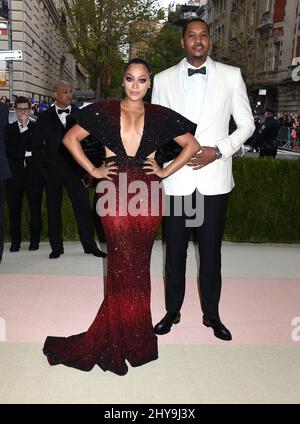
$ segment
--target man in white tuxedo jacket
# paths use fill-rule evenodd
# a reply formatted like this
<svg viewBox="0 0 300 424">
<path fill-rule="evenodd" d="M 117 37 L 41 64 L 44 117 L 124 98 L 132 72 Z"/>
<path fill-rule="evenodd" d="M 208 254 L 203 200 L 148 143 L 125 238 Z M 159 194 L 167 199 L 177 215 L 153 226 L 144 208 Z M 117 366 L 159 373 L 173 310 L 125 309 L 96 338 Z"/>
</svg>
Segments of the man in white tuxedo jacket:
<svg viewBox="0 0 300 424">
<path fill-rule="evenodd" d="M 208 327 L 212 327 L 215 336 L 224 340 L 231 340 L 231 333 L 221 321 L 218 309 L 221 291 L 221 245 L 225 226 L 228 197 L 234 185 L 232 173 L 232 156 L 254 132 L 254 122 L 245 85 L 239 68 L 216 62 L 207 56 L 211 42 L 209 28 L 205 21 L 197 17 L 187 22 L 183 28 L 182 43 L 186 57 L 176 65 L 156 75 L 154 79 L 152 102 L 171 108 L 197 124 L 195 135 L 202 147 L 189 164 L 164 180 L 165 193 L 170 196 L 171 214 L 165 218 L 166 226 L 166 315 L 154 328 L 155 334 L 165 334 L 170 331 L 172 325 L 180 321 L 180 310 L 184 299 L 186 259 L 190 229 L 186 225 L 187 216 L 174 216 L 174 198 L 182 197 L 182 202 L 189 195 L 196 203 L 197 193 L 204 195 L 204 220 L 202 225 L 197 227 L 198 243 L 200 258 L 200 271 L 199 271 L 203 324 Z M 232 115 L 238 128 L 229 136 L 229 124 Z"/>
</svg>

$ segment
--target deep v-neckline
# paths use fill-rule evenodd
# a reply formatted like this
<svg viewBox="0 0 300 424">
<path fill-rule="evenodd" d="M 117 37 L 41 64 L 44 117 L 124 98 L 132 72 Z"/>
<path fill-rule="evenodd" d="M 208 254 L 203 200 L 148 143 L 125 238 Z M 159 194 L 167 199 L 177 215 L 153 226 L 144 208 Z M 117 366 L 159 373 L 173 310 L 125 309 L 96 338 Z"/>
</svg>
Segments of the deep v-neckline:
<svg viewBox="0 0 300 424">
<path fill-rule="evenodd" d="M 120 143 L 122 147 L 123 151 L 127 157 L 132 157 L 136 158 L 141 148 L 143 142 L 145 130 L 146 122 L 146 108 L 145 103 L 143 103 L 144 107 L 144 112 L 143 123 L 140 140 L 138 147 L 136 151 L 135 155 L 128 155 L 123 143 L 122 137 L 121 124 L 122 120 L 121 101 L 119 103 L 119 135 Z"/>
</svg>

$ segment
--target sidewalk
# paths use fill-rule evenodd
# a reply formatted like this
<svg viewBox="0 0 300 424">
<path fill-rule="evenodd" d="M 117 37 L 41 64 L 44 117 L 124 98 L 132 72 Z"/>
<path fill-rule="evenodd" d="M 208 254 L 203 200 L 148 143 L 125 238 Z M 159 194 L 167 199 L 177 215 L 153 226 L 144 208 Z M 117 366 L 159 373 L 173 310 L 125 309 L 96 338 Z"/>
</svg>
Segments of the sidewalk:
<svg viewBox="0 0 300 424">
<path fill-rule="evenodd" d="M 224 278 L 228 277 L 286 279 L 300 279 L 300 262 L 299 258 L 300 250 L 300 244 L 270 244 L 248 243 L 236 243 L 224 242 L 222 249 L 222 273 Z M 23 243 L 20 251 L 15 253 L 9 252 L 9 244 L 6 243 L 2 262 L 0 266 L 0 274 L 30 274 L 85 275 L 101 276 L 106 262 L 91 255 L 85 255 L 79 242 L 64 242 L 64 248 L 65 254 L 58 259 L 52 260 L 48 258 L 50 251 L 49 243 L 40 243 L 40 250 L 33 252 L 28 251 L 28 243 Z M 163 273 L 163 267 L 164 247 L 161 241 L 156 241 L 153 249 L 151 265 L 151 275 L 160 277 Z M 187 268 L 187 277 L 197 277 L 198 261 L 196 251 L 196 246 L 191 241 L 189 245 Z M 101 247 L 106 252 L 106 247 L 104 243 Z"/>
<path fill-rule="evenodd" d="M 96 367 L 88 373 L 62 366 L 50 367 L 41 352 L 44 339 L 48 335 L 60 335 L 65 336 L 85 331 L 92 321 L 103 299 L 103 271 L 106 261 L 83 253 L 79 242 L 66 242 L 64 246 L 65 254 L 55 260 L 49 260 L 49 243 L 42 243 L 39 252 L 28 252 L 28 243 L 24 243 L 19 253 L 9 253 L 7 244 L 0 269 L 0 316 L 6 327 L 6 337 L 0 345 L 0 403 L 95 403 L 108 404 L 119 403 L 172 404 L 231 403 L 299 403 L 300 393 L 299 340 L 292 337 L 292 319 L 300 316 L 300 274 L 299 245 L 276 245 L 223 243 L 223 284 L 221 304 L 221 318 L 233 333 L 233 342 L 224 342 L 214 337 L 211 330 L 202 325 L 197 286 L 197 258 L 194 245 L 190 243 L 188 255 L 186 298 L 182 309 L 182 322 L 174 327 L 169 334 L 159 337 L 159 356 L 158 360 L 137 368 L 130 368 L 125 377 L 119 377 Z M 158 240 L 154 247 L 151 264 L 152 286 L 152 308 L 153 322 L 157 321 L 164 312 L 163 261 L 163 246 Z"/>
</svg>

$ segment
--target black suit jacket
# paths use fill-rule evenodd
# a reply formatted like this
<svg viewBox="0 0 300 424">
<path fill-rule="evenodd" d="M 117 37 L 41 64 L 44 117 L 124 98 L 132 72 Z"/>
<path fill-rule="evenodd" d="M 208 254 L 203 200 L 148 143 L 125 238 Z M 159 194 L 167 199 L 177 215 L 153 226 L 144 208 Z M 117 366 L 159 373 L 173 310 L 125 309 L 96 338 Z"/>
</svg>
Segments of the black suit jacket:
<svg viewBox="0 0 300 424">
<path fill-rule="evenodd" d="M 8 123 L 8 109 L 7 105 L 0 102 L 0 179 L 1 181 L 7 179 L 11 177 L 11 173 L 5 150 L 4 137 L 4 135 L 5 129 Z"/>
<path fill-rule="evenodd" d="M 276 119 L 272 116 L 267 118 L 261 126 L 259 132 L 258 139 L 258 143 L 262 149 L 268 151 L 268 150 L 272 151 L 276 151 L 278 145 L 277 141 L 277 137 L 280 127 L 280 125 Z"/>
<path fill-rule="evenodd" d="M 35 124 L 29 120 L 28 129 L 22 133 L 20 132 L 18 122 L 13 123 L 8 125 L 5 132 L 5 144 L 6 152 L 9 163 L 13 176 L 19 175 L 23 172 L 25 168 L 33 168 L 34 166 L 33 160 L 31 156 L 25 158 L 25 151 L 32 152 L 32 143 L 34 128 Z"/>
<path fill-rule="evenodd" d="M 54 105 L 40 114 L 35 127 L 33 139 L 33 158 L 42 173 L 45 177 L 49 176 L 54 177 L 58 175 L 63 175 L 70 172 L 80 173 L 82 169 L 75 161 L 62 143 L 62 140 L 65 134 L 76 122 L 70 114 L 67 118 L 67 124 L 65 129 L 57 114 Z M 73 105 L 71 109 L 72 114 L 77 108 Z"/>
</svg>

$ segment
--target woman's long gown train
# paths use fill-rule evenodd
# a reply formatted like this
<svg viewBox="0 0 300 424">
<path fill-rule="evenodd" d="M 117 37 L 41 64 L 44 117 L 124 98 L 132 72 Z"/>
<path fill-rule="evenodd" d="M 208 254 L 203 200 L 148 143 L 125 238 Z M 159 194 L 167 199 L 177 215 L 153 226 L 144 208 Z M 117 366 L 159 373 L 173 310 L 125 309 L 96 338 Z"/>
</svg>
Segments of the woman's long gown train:
<svg viewBox="0 0 300 424">
<path fill-rule="evenodd" d="M 87 371 L 91 370 L 96 363 L 104 370 L 109 370 L 120 375 L 127 374 L 126 358 L 132 366 L 138 366 L 156 359 L 158 355 L 157 350 L 157 338 L 153 331 L 150 307 L 150 260 L 152 247 L 161 219 L 161 213 L 160 208 L 154 205 L 158 198 L 151 198 L 151 181 L 159 183 L 158 177 L 151 175 L 146 175 L 142 168 L 142 162 L 138 163 L 133 159 L 127 164 L 119 164 L 119 175 L 123 172 L 123 178 L 127 178 L 127 187 L 119 187 L 118 177 L 114 178 L 114 185 L 116 189 L 116 216 L 102 216 L 102 222 L 106 237 L 108 257 L 107 274 L 107 293 L 94 321 L 87 332 L 68 337 L 47 337 L 43 350 L 51 365 L 61 364 Z M 147 189 L 148 194 L 141 194 L 142 198 L 138 201 L 132 194 L 128 194 L 128 206 L 133 199 L 133 205 L 142 206 L 144 202 L 148 203 L 147 216 L 119 216 L 119 210 L 124 199 L 118 198 L 125 195 L 124 191 L 133 181 L 142 181 Z M 155 216 L 151 216 L 151 207 L 160 213 Z"/>
</svg>

